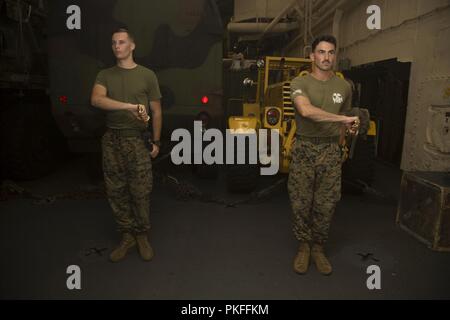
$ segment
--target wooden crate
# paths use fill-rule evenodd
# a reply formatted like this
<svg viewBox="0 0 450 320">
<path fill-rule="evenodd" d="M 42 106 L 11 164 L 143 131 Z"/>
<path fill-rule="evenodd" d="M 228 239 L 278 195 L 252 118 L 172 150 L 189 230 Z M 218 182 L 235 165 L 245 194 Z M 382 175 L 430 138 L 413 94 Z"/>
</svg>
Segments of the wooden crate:
<svg viewBox="0 0 450 320">
<path fill-rule="evenodd" d="M 405 172 L 402 178 L 400 199 L 399 204 L 396 221 L 399 226 L 432 249 L 438 251 L 450 251 L 450 173 L 426 172 Z"/>
</svg>

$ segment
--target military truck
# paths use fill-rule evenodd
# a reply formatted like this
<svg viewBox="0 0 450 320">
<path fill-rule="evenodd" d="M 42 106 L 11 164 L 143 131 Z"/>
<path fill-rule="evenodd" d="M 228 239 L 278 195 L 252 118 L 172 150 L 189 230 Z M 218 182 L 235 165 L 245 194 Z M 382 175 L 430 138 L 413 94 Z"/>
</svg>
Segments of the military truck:
<svg viewBox="0 0 450 320">
<path fill-rule="evenodd" d="M 291 151 L 295 141 L 296 126 L 294 105 L 293 107 L 290 94 L 290 81 L 296 77 L 306 75 L 313 70 L 312 60 L 303 58 L 266 56 L 256 62 L 253 74 L 243 80 L 242 85 L 248 88 L 247 92 L 237 106 L 228 103 L 228 128 L 234 130 L 239 129 L 240 133 L 245 134 L 253 130 L 257 131 L 261 129 L 276 129 L 279 133 L 279 173 L 288 173 L 291 160 Z M 350 155 L 343 167 L 343 176 L 347 183 L 357 188 L 371 185 L 373 177 L 373 166 L 375 155 L 375 148 L 376 127 L 374 122 L 370 120 L 370 126 L 363 138 L 359 140 L 342 135 L 341 144 L 344 154 Z M 233 192 L 249 192 L 257 187 L 260 174 L 260 164 L 235 164 L 228 167 L 227 174 L 227 185 L 229 190 Z M 342 74 L 337 72 L 338 76 L 345 78 Z"/>
<path fill-rule="evenodd" d="M 23 179 L 37 178 L 50 172 L 65 153 L 65 144 L 64 137 L 60 134 L 52 117 L 48 92 L 48 74 L 46 48 L 46 21 L 48 13 L 47 1 L 31 0 L 14 1 L 10 0 L 0 0 L 0 150 L 0 176 L 4 178 Z"/>
<path fill-rule="evenodd" d="M 136 62 L 156 72 L 162 93 L 163 125 L 162 140 L 170 140 L 170 132 L 176 128 L 193 129 L 193 121 L 199 119 L 210 127 L 223 127 L 222 86 L 222 39 L 223 28 L 220 15 L 215 2 L 211 0 L 175 0 L 157 1 L 135 0 L 59 0 L 50 2 L 49 29 L 48 35 L 49 49 L 50 91 L 53 114 L 59 127 L 68 141 L 70 150 L 76 152 L 100 152 L 100 138 L 105 129 L 104 112 L 90 106 L 90 95 L 97 73 L 102 69 L 114 65 L 115 61 L 111 48 L 111 37 L 113 30 L 122 27 L 129 29 L 135 36 L 136 48 L 134 55 Z"/>
</svg>

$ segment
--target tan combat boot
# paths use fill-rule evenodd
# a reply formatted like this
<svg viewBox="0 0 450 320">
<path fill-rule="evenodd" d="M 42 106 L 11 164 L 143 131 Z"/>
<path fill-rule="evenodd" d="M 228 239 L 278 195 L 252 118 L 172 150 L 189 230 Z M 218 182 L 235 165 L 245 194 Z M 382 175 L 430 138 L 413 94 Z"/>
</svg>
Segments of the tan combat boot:
<svg viewBox="0 0 450 320">
<path fill-rule="evenodd" d="M 309 266 L 310 256 L 310 247 L 308 243 L 306 242 L 301 242 L 299 246 L 298 252 L 294 260 L 294 271 L 297 273 L 301 274 L 305 274 L 307 271 Z"/>
<path fill-rule="evenodd" d="M 136 235 L 136 239 L 138 247 L 139 252 L 142 259 L 146 261 L 150 261 L 152 259 L 154 254 L 153 250 L 148 241 L 147 233 L 141 233 Z"/>
<path fill-rule="evenodd" d="M 323 275 L 330 275 L 332 272 L 332 267 L 325 255 L 324 252 L 323 246 L 319 244 L 314 244 L 312 248 L 311 255 L 319 272 Z"/>
<path fill-rule="evenodd" d="M 136 242 L 132 234 L 128 233 L 124 233 L 121 241 L 118 247 L 111 252 L 110 257 L 110 261 L 113 262 L 117 262 L 123 259 L 126 255 L 128 250 L 136 245 Z"/>
</svg>

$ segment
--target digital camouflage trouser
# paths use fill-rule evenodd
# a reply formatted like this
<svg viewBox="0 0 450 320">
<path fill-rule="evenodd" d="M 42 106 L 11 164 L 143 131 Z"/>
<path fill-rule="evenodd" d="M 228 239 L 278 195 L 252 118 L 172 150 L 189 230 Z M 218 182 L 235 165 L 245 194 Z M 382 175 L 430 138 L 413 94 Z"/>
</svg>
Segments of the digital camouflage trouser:
<svg viewBox="0 0 450 320">
<path fill-rule="evenodd" d="M 116 221 L 119 232 L 123 233 L 127 232 L 136 233 L 146 232 L 150 227 L 149 215 L 150 211 L 150 194 L 152 190 L 152 166 L 150 152 L 147 150 L 141 137 L 124 137 L 120 136 L 111 130 L 107 130 L 102 139 L 103 161 L 103 165 L 106 193 Z"/>
<path fill-rule="evenodd" d="M 293 230 L 296 237 L 299 241 L 312 242 L 323 244 L 327 241 L 330 225 L 336 205 L 341 196 L 341 153 L 339 145 L 335 143 L 314 144 L 307 141 L 297 140 L 292 153 L 292 160 L 290 166 L 288 185 L 288 190 L 293 212 Z"/>
</svg>

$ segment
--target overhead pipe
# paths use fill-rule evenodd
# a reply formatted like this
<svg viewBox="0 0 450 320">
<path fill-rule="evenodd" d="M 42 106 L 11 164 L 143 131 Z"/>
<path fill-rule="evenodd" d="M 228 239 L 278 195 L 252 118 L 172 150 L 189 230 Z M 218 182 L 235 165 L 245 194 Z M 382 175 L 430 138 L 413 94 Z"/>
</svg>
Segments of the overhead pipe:
<svg viewBox="0 0 450 320">
<path fill-rule="evenodd" d="M 322 7 L 325 3 L 329 3 L 329 0 L 319 0 L 318 2 L 317 0 L 314 6 L 314 10 L 318 10 L 316 9 Z"/>
<path fill-rule="evenodd" d="M 260 40 L 263 39 L 266 34 L 270 32 L 281 19 L 282 18 L 291 11 L 293 10 L 297 3 L 297 0 L 294 0 L 294 1 L 283 9 L 270 23 L 263 32 L 260 37 Z"/>
<path fill-rule="evenodd" d="M 304 25 L 303 40 L 304 44 L 303 49 L 303 56 L 307 56 L 306 51 L 307 49 L 312 47 L 308 44 L 308 35 L 312 40 L 314 37 L 311 30 L 312 26 L 312 0 L 304 0 L 304 13 L 305 11 L 304 20 Z"/>
<path fill-rule="evenodd" d="M 338 1 L 327 1 L 322 7 L 318 8 L 317 7 L 316 16 L 321 18 L 325 17 L 324 16 L 329 14 L 335 11 L 335 10 L 339 5 Z"/>
<path fill-rule="evenodd" d="M 336 9 L 333 19 L 332 33 L 335 38 L 337 39 L 337 43 L 340 43 L 339 35 L 340 33 L 340 25 L 343 13 L 344 12 L 340 9 Z M 336 54 L 338 54 L 338 48 L 336 48 Z"/>
<path fill-rule="evenodd" d="M 317 14 L 317 15 L 322 17 L 316 22 L 315 22 L 311 29 L 312 30 L 316 30 L 319 25 L 320 25 L 328 19 L 335 11 L 337 9 L 347 4 L 351 0 L 342 0 L 333 6 L 334 7 L 328 8 L 331 6 L 327 5 L 326 9 L 320 10 Z M 304 38 L 304 34 L 301 33 L 295 37 L 285 48 L 288 49 Z M 327 10 L 326 12 L 322 14 L 325 10 Z M 327 4 L 329 3 L 328 1 Z M 357 4 L 356 2 L 355 5 Z"/>
<path fill-rule="evenodd" d="M 330 18 L 330 16 L 334 14 L 337 9 L 342 9 L 340 8 L 348 7 L 348 4 L 351 4 L 351 7 L 354 7 L 358 5 L 361 1 L 362 0 L 342 0 L 338 2 L 336 6 L 332 8 L 328 11 L 318 20 L 313 28 L 313 30 L 318 28 L 317 27 L 321 24 L 324 23 L 326 20 Z"/>
<path fill-rule="evenodd" d="M 307 43 L 307 32 L 308 26 L 307 28 L 308 15 L 307 4 L 307 0 L 304 0 L 303 3 L 304 18 L 303 31 L 303 37 L 305 47 Z"/>
<path fill-rule="evenodd" d="M 229 32 L 236 33 L 262 33 L 266 30 L 270 23 L 248 23 L 250 22 L 242 23 L 232 23 L 234 22 L 228 24 L 227 28 Z M 271 27 L 269 33 L 281 33 L 290 31 L 298 28 L 298 24 L 294 22 L 292 23 L 279 23 Z"/>
<path fill-rule="evenodd" d="M 294 7 L 294 8 L 297 13 L 299 17 L 298 22 L 299 20 L 299 24 L 304 18 L 304 14 L 301 10 L 298 4 L 295 6 Z"/>
<path fill-rule="evenodd" d="M 258 17 L 256 23 L 244 22 L 232 22 L 228 23 L 227 28 L 229 32 L 238 33 L 262 33 L 259 37 L 260 42 L 264 37 L 264 36 L 270 33 L 282 33 L 286 32 L 291 31 L 297 28 L 297 24 L 295 22 L 289 23 L 280 23 L 279 21 L 286 15 L 295 8 L 297 4 L 297 0 L 295 0 L 287 6 L 269 23 L 260 23 Z"/>
<path fill-rule="evenodd" d="M 312 18 L 313 4 L 313 0 L 308 0 L 309 2 L 309 22 L 308 20 L 309 26 L 308 31 L 311 38 L 312 39 L 314 39 L 314 37 L 312 33 Z"/>
</svg>

